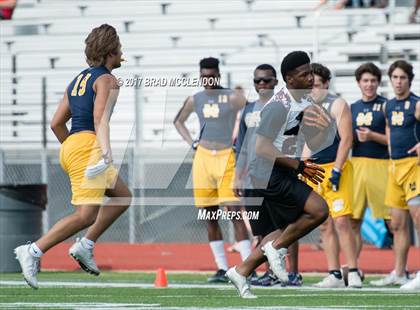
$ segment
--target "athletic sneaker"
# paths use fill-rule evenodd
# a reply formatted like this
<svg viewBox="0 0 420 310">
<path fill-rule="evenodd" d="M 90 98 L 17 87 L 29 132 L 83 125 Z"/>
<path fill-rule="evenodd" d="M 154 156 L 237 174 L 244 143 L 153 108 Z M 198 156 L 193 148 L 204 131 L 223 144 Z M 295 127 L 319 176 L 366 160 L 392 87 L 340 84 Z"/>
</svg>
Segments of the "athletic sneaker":
<svg viewBox="0 0 420 310">
<path fill-rule="evenodd" d="M 293 272 L 289 272 L 288 277 L 289 279 L 285 286 L 302 286 L 303 284 L 303 279 L 301 274 Z"/>
<path fill-rule="evenodd" d="M 236 266 L 235 266 L 231 268 L 226 272 L 227 279 L 228 278 L 236 288 L 238 292 L 240 297 L 246 299 L 254 299 L 258 297 L 256 296 L 251 293 L 249 285 L 248 285 L 246 277 L 243 276 L 239 274 L 236 270 Z"/>
<path fill-rule="evenodd" d="M 27 245 L 23 245 L 18 247 L 14 249 L 14 253 L 16 254 L 16 258 L 20 264 L 24 278 L 28 285 L 34 289 L 38 289 L 38 282 L 36 276 L 39 270 L 40 258 L 32 256 L 29 252 L 30 244 L 29 242 Z"/>
<path fill-rule="evenodd" d="M 348 275 L 348 287 L 353 288 L 362 288 L 362 281 L 360 276 L 358 272 L 349 272 Z"/>
<path fill-rule="evenodd" d="M 420 290 L 420 270 L 413 279 L 409 281 L 405 284 L 400 287 L 400 289 L 405 290 Z"/>
<path fill-rule="evenodd" d="M 272 246 L 273 240 L 265 244 L 262 249 L 269 263 L 270 267 L 274 274 L 278 277 L 281 282 L 288 282 L 289 278 L 288 277 L 288 273 L 286 270 L 286 262 L 287 248 L 282 248 L 277 250 Z"/>
<path fill-rule="evenodd" d="M 259 278 L 256 272 L 257 271 L 253 271 L 247 278 L 248 281 L 251 282 L 257 280 Z"/>
<path fill-rule="evenodd" d="M 256 279 L 251 281 L 251 285 L 256 286 L 265 286 L 263 287 L 273 286 L 281 283 L 277 276 L 270 270 L 265 273 L 260 277 Z"/>
<path fill-rule="evenodd" d="M 211 283 L 228 283 L 229 280 L 228 279 L 226 276 L 226 271 L 222 269 L 219 269 L 214 275 L 208 278 L 208 282 Z"/>
<path fill-rule="evenodd" d="M 75 243 L 69 250 L 69 255 L 75 259 L 79 264 L 82 269 L 87 272 L 96 276 L 100 275 L 100 271 L 97 266 L 93 258 L 93 248 L 91 249 L 86 249 L 81 243 L 79 238 L 77 238 Z"/>
<path fill-rule="evenodd" d="M 409 280 L 408 274 L 407 272 L 402 276 L 396 276 L 396 274 L 394 270 L 384 278 L 378 280 L 370 281 L 370 284 L 374 286 L 379 286 L 398 285 L 402 285 L 406 284 Z"/>
<path fill-rule="evenodd" d="M 343 278 L 341 279 L 339 279 L 332 274 L 330 274 L 321 281 L 313 285 L 314 287 L 323 288 L 345 288 L 345 284 Z"/>
</svg>

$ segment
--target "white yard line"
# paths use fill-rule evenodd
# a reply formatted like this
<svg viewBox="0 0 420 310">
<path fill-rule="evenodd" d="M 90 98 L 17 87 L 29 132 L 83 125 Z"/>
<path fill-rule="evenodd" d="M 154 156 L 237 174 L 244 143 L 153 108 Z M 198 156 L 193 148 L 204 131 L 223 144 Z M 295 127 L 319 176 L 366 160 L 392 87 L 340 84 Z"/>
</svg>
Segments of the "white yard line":
<svg viewBox="0 0 420 310">
<path fill-rule="evenodd" d="M 39 281 L 40 288 L 63 287 L 86 288 L 93 288 L 97 287 L 102 288 L 154 288 L 154 285 L 150 283 L 116 282 L 88 282 L 66 281 Z M 370 287 L 369 288 L 355 289 L 350 288 L 338 289 L 328 289 L 328 291 L 345 291 L 346 293 L 353 292 L 361 292 L 356 294 L 358 295 L 362 294 L 362 292 L 380 292 L 395 293 L 403 295 L 420 293 L 419 291 L 403 291 L 398 288 L 384 288 L 380 287 L 376 288 Z M 167 288 L 209 288 L 226 290 L 227 289 L 233 289 L 233 286 L 224 284 L 171 284 L 171 282 Z M 270 290 L 275 289 L 280 291 L 285 289 L 292 290 L 304 290 L 324 292 L 327 290 L 309 286 L 297 287 L 287 287 L 275 286 L 273 287 L 253 287 L 253 289 L 265 289 Z M 27 286 L 23 280 L 20 281 L 16 280 L 0 280 L 0 286 Z"/>
<path fill-rule="evenodd" d="M 131 304 L 127 303 L 89 303 L 85 302 L 75 303 L 62 303 L 64 302 L 57 303 L 25 302 L 17 302 L 15 303 L 0 303 L 0 308 L 18 309 L 25 308 L 60 309 L 81 309 L 85 310 L 94 309 L 130 309 L 146 309 L 155 308 L 160 306 L 160 304 L 149 304 L 135 303 Z"/>
<path fill-rule="evenodd" d="M 161 307 L 160 304 L 151 304 L 135 303 L 131 304 L 125 303 L 88 303 L 84 302 L 78 303 L 32 303 L 16 302 L 18 303 L 0 303 L 0 309 L 23 309 L 27 308 L 56 309 L 75 309 L 82 310 L 99 309 L 104 310 L 109 309 L 113 310 L 126 309 L 156 309 L 179 310 L 199 310 L 197 309 L 206 310 L 241 310 L 245 309 L 264 310 L 272 310 L 277 309 L 281 310 L 290 309 L 298 309 L 302 310 L 317 309 L 381 309 L 387 308 L 398 309 L 407 309 L 420 308 L 420 306 L 412 306 L 378 305 L 356 306 L 339 306 L 335 305 L 327 306 L 303 307 L 299 306 L 294 307 L 288 306 L 265 306 L 239 307 L 235 308 L 235 307 L 202 308 L 192 307 Z"/>
</svg>

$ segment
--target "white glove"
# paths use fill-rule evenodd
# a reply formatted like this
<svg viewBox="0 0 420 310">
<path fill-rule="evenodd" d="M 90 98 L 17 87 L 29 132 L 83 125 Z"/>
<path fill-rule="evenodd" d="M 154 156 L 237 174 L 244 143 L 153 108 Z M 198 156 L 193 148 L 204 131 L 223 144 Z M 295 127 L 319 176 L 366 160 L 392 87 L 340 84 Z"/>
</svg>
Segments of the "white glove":
<svg viewBox="0 0 420 310">
<path fill-rule="evenodd" d="M 88 166 L 85 171 L 85 176 L 89 179 L 91 179 L 97 176 L 102 173 L 108 168 L 111 163 L 112 162 L 108 161 L 104 158 L 102 158 L 102 159 L 98 161 L 98 163 L 92 166 Z"/>
</svg>

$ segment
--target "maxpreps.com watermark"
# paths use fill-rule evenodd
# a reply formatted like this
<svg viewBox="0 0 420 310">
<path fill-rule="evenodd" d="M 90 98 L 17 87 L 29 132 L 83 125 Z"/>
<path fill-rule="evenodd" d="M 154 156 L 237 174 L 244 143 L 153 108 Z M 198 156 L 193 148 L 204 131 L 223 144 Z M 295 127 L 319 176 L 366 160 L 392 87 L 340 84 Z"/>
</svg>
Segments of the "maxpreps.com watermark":
<svg viewBox="0 0 420 310">
<path fill-rule="evenodd" d="M 259 211 L 231 211 L 220 209 L 213 211 L 209 211 L 203 208 L 204 209 L 199 209 L 197 216 L 198 221 L 199 220 L 247 220 L 258 220 L 259 216 Z"/>
<path fill-rule="evenodd" d="M 169 77 L 171 78 L 163 77 L 131 77 L 129 78 L 117 78 L 117 83 L 119 87 L 201 87 L 205 85 L 210 86 L 210 87 L 219 85 L 220 81 L 220 78 L 208 77 Z"/>
</svg>

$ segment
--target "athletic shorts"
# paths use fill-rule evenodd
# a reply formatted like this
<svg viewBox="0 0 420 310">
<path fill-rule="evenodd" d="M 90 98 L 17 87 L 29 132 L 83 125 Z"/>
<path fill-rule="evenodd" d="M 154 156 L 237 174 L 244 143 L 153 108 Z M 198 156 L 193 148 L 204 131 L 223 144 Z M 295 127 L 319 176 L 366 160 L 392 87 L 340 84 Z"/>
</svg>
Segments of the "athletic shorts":
<svg viewBox="0 0 420 310">
<path fill-rule="evenodd" d="M 329 180 L 331 177 L 331 173 L 334 166 L 334 162 L 319 165 L 325 170 L 325 177 L 322 183 L 316 185 L 308 181 L 308 183 L 327 203 L 329 207 L 330 214 L 333 218 L 346 215 L 352 215 L 353 185 L 353 172 L 352 165 L 350 161 L 346 161 L 343 167 L 340 179 L 339 185 L 339 189 L 336 193 L 332 190 L 332 186 Z"/>
<path fill-rule="evenodd" d="M 264 198 L 264 204 L 273 223 L 275 228 L 283 228 L 289 224 L 294 222 L 303 214 L 303 210 L 307 200 L 312 190 L 307 184 L 298 179 L 295 171 L 291 169 L 278 168 L 275 166 L 269 180 L 268 184 L 265 189 L 260 186 L 267 182 L 261 181 L 253 177 L 251 177 L 254 189 L 253 191 L 255 196 L 262 197 Z"/>
<path fill-rule="evenodd" d="M 245 204 L 246 212 L 258 212 L 258 219 L 249 219 L 250 224 L 252 231 L 253 236 L 259 236 L 264 237 L 273 231 L 277 229 L 277 227 L 282 228 L 285 226 L 284 223 L 280 223 L 280 225 L 276 225 L 272 220 L 263 198 L 260 204 Z M 245 202 L 249 198 L 259 198 L 258 194 L 252 189 L 248 189 L 244 191 L 245 198 Z"/>
<path fill-rule="evenodd" d="M 393 208 L 408 209 L 407 202 L 418 195 L 420 195 L 420 166 L 417 165 L 417 157 L 409 157 L 390 161 L 389 160 L 388 175 L 388 181 L 386 189 L 385 204 L 388 206 Z"/>
<path fill-rule="evenodd" d="M 103 204 L 105 196 L 105 192 L 107 188 L 112 188 L 115 184 L 118 173 L 114 166 L 109 166 L 103 173 L 91 179 L 85 178 L 85 171 L 88 166 L 96 164 L 102 156 L 102 152 L 96 140 L 96 135 L 92 133 L 80 132 L 68 136 L 61 146 L 60 153 L 60 164 L 69 177 L 71 185 L 72 197 L 71 203 L 74 205 L 93 204 Z"/>
<path fill-rule="evenodd" d="M 374 218 L 385 219 L 390 219 L 390 209 L 385 204 L 385 193 L 388 176 L 388 168 L 389 160 L 364 157 L 353 157 L 351 160 L 353 168 L 353 218 L 358 220 L 363 218 L 364 212 L 367 205 L 371 209 Z"/>
<path fill-rule="evenodd" d="M 199 145 L 194 157 L 192 169 L 193 175 L 193 188 L 195 203 L 196 207 L 206 207 L 219 205 L 231 202 L 237 202 L 240 200 L 235 195 L 233 191 L 233 184 L 235 176 L 235 154 L 232 148 L 215 151 L 209 150 Z"/>
</svg>

